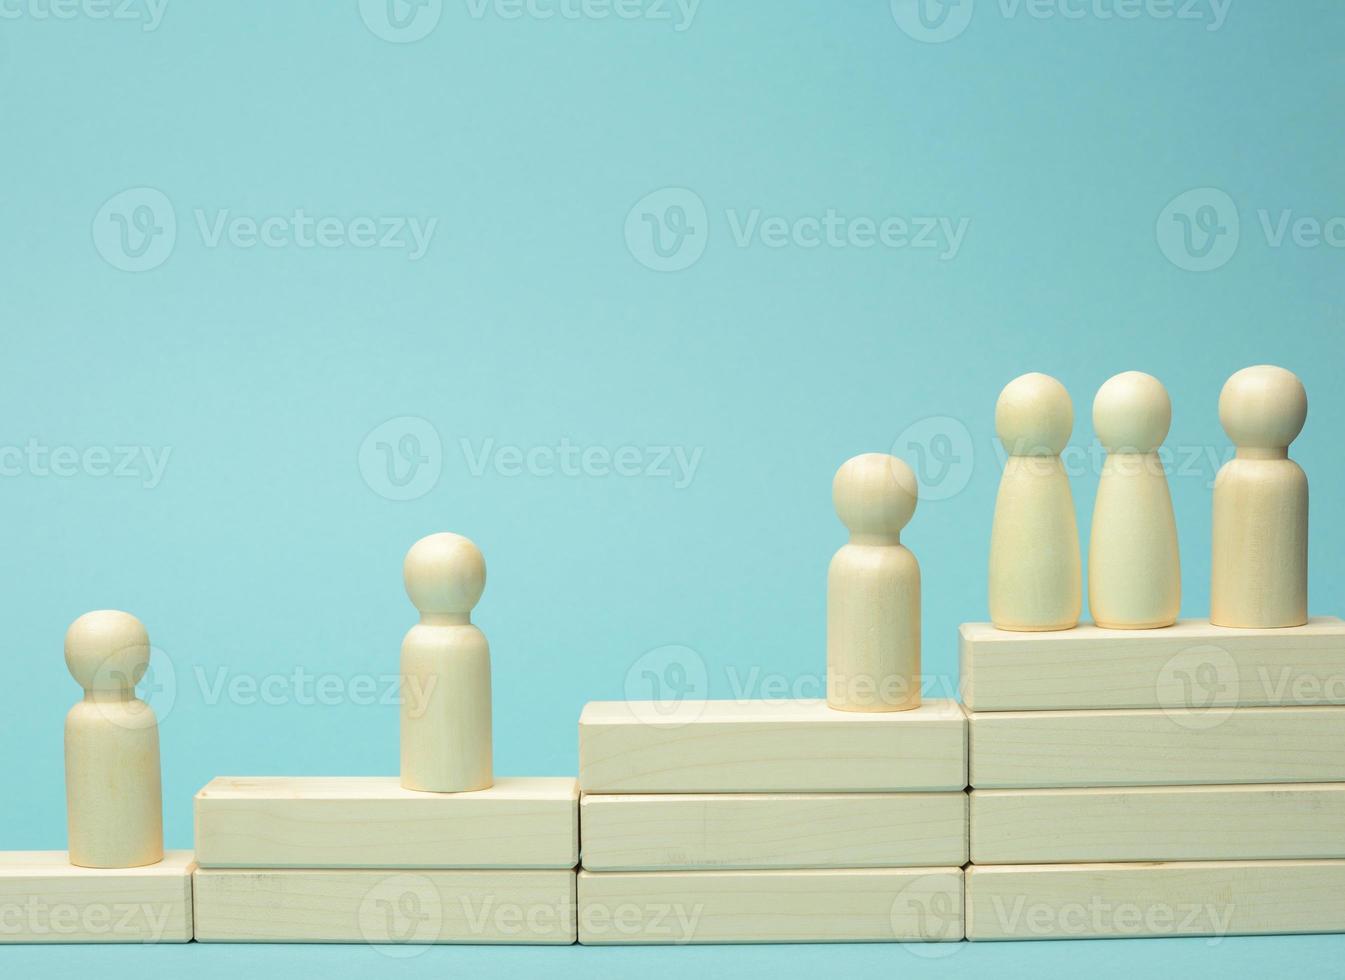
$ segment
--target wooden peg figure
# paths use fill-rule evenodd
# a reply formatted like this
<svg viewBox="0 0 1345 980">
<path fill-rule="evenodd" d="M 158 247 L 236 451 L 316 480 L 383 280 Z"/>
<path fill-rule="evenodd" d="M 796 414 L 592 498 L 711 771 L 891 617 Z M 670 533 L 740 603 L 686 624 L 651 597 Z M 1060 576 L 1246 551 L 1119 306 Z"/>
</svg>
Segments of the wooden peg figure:
<svg viewBox="0 0 1345 980">
<path fill-rule="evenodd" d="M 1213 494 L 1211 608 L 1210 621 L 1219 626 L 1254 628 L 1293 627 L 1307 623 L 1308 480 L 1300 466 L 1288 457 L 1288 447 L 1302 429 L 1307 415 L 1307 395 L 1298 377 L 1283 368 L 1263 365 L 1238 370 L 1224 385 L 1219 400 L 1219 418 L 1237 453 L 1217 474 Z"/>
<path fill-rule="evenodd" d="M 916 557 L 900 542 L 900 533 L 914 513 L 918 495 L 916 478 L 907 463 L 887 454 L 871 453 L 854 457 L 840 467 L 833 482 L 833 499 L 837 514 L 850 531 L 850 540 L 834 555 L 828 571 L 827 636 L 827 700 L 830 707 L 844 711 L 883 712 L 914 709 L 921 705 L 920 680 L 921 621 L 920 572 Z"/>
<path fill-rule="evenodd" d="M 988 591 L 991 620 L 999 630 L 1042 631 L 1070 629 L 1077 625 L 1082 603 L 1082 572 L 1078 532 L 1070 485 L 1060 457 L 1074 425 L 1072 403 L 1064 386 L 1053 377 L 1031 372 L 1014 380 L 1002 390 L 996 405 L 996 431 L 1008 454 L 997 497 L 991 536 Z"/>
<path fill-rule="evenodd" d="M 1146 629 L 1174 625 L 1180 609 L 1181 587 L 1177 530 L 1166 473 L 1158 451 L 1170 428 L 1172 410 L 1169 395 L 1157 378 L 1135 370 L 1112 377 L 1099 389 L 1093 405 L 1094 429 L 1108 453 L 1102 469 L 1092 520 L 1089 556 L 1089 605 L 1094 622 L 1101 627 L 1119 629 Z"/>
<path fill-rule="evenodd" d="M 105 610 L 86 613 L 75 620 L 66 632 L 64 649 L 67 668 L 84 690 L 84 698 L 69 711 L 65 724 L 65 752 L 69 861 L 75 866 L 91 868 L 131 868 L 155 864 L 163 860 L 162 803 L 158 724 L 152 708 L 136 697 L 135 687 L 146 671 L 150 660 L 149 636 L 140 621 L 126 612 Z"/>
<path fill-rule="evenodd" d="M 487 789 L 493 784 L 490 655 L 486 636 L 471 622 L 470 614 L 483 593 L 486 574 L 484 560 L 478 548 L 467 538 L 451 533 L 438 533 L 419 540 L 407 553 L 404 564 L 405 591 L 420 613 L 420 621 L 406 634 L 401 651 L 402 696 L 401 717 L 401 785 L 406 789 L 445 793 Z"/>
</svg>

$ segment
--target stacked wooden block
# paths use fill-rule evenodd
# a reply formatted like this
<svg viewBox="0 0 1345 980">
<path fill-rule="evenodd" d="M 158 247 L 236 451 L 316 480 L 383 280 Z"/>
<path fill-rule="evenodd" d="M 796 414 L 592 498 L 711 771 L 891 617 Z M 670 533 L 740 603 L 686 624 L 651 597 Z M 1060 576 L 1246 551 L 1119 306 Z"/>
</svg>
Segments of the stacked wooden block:
<svg viewBox="0 0 1345 980">
<path fill-rule="evenodd" d="M 1345 931 L 1345 621 L 1317 617 L 1304 626 L 1276 629 L 1225 628 L 1194 620 L 1157 630 L 1109 630 L 1090 625 L 1059 632 L 1006 632 L 983 623 L 962 626 L 962 696 L 970 715 L 970 866 L 967 873 L 967 936 L 973 940 L 1298 933 Z"/>
<path fill-rule="evenodd" d="M 963 866 L 967 854 L 966 720 L 956 701 L 931 701 L 913 710 L 897 712 L 836 711 L 820 701 L 707 701 L 681 704 L 672 718 L 662 718 L 650 702 L 597 702 L 586 705 L 580 720 L 580 762 L 582 865 L 578 881 L 579 941 L 584 944 L 668 944 L 749 942 L 957 941 L 963 938 Z"/>
<path fill-rule="evenodd" d="M 212 781 L 196 795 L 195 939 L 202 942 L 352 942 L 385 945 L 441 943 L 569 944 L 575 942 L 574 895 L 578 849 L 577 786 L 573 778 L 503 778 L 484 791 L 444 794 L 404 790 L 396 777 L 266 778 L 221 777 Z"/>
</svg>

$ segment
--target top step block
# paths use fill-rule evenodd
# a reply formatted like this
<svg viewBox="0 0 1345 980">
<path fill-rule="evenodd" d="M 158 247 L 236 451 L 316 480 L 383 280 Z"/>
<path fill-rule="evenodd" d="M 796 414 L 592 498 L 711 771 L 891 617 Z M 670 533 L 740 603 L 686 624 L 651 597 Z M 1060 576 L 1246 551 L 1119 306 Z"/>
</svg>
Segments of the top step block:
<svg viewBox="0 0 1345 980">
<path fill-rule="evenodd" d="M 1184 709 L 1334 705 L 1345 705 L 1345 621 L 1335 617 L 1315 617 L 1304 626 L 1275 629 L 1224 628 L 1202 620 L 1184 620 L 1171 627 L 1147 630 L 1113 630 L 1087 624 L 1067 631 L 1017 632 L 999 630 L 988 623 L 967 623 L 960 627 L 961 697 L 970 712 L 1043 710 Z"/>
<path fill-rule="evenodd" d="M 580 789 L 586 793 L 712 793 L 911 792 L 963 790 L 967 784 L 967 720 L 958 702 L 931 699 L 916 709 L 894 712 L 850 712 L 831 709 L 821 700 L 782 700 L 774 701 L 685 701 L 666 714 L 658 702 L 591 702 L 580 717 Z"/>
</svg>

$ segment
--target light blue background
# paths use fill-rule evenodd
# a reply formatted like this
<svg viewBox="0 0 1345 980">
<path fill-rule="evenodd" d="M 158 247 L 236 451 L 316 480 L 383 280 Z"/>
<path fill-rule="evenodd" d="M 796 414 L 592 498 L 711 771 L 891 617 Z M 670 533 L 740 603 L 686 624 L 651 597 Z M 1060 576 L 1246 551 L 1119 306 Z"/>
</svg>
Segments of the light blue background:
<svg viewBox="0 0 1345 980">
<path fill-rule="evenodd" d="M 1167 382 L 1176 411 L 1169 445 L 1202 461 L 1171 477 L 1183 552 L 1186 616 L 1208 610 L 1209 481 L 1227 444 L 1215 417 L 1219 385 L 1236 368 L 1267 361 L 1296 370 L 1311 395 L 1309 422 L 1293 450 L 1313 484 L 1310 602 L 1315 613 L 1345 612 L 1341 247 L 1267 238 L 1262 219 L 1343 216 L 1340 78 L 1345 8 L 1331 1 L 1234 0 L 1217 26 L 1206 1 L 1195 20 L 1106 17 L 1115 0 L 1042 19 L 1008 0 L 978 0 L 960 35 L 932 44 L 882 0 L 702 2 L 690 23 L 651 18 L 503 16 L 512 6 L 447 0 L 425 38 L 406 44 L 379 37 L 378 4 L 169 2 L 158 23 L 136 2 L 130 19 L 47 18 L 48 0 L 10 0 L 0 21 L 0 312 L 7 377 L 0 389 L 6 646 L 3 848 L 63 848 L 62 715 L 79 695 L 61 660 L 62 631 L 83 610 L 117 606 L 141 616 L 155 644 L 168 845 L 192 846 L 191 795 L 217 774 L 377 774 L 397 771 L 397 706 L 355 703 L 352 686 L 395 675 L 400 637 L 416 618 L 401 588 L 400 558 L 418 536 L 446 528 L 470 535 L 486 554 L 490 581 L 476 617 L 493 648 L 497 773 L 573 774 L 582 703 L 649 692 L 640 657 L 670 644 L 718 698 L 763 672 L 805 686 L 823 669 L 825 564 L 845 537 L 829 503 L 831 474 L 850 454 L 893 449 L 915 461 L 908 425 L 956 467 L 922 469 L 929 495 L 904 537 L 924 568 L 925 668 L 938 694 L 956 677 L 956 625 L 986 616 L 984 564 L 998 470 L 992 406 L 1003 383 L 1030 369 L 1061 377 L 1076 400 L 1075 445 L 1092 444 L 1091 396 L 1111 373 L 1142 368 Z M 320 968 L 325 975 L 622 971 L 655 976 L 733 970 L 747 976 L 884 966 L 949 975 L 1127 974 L 1157 967 L 1228 975 L 1338 967 L 1345 942 L 1324 938 L 970 946 L 931 962 L 896 947 L 633 950 L 437 949 L 396 964 L 365 948 L 0 949 L 0 964 L 115 977 L 147 968 L 209 976 Z M 209 246 L 209 226 L 222 210 L 260 220 L 299 209 L 313 216 L 438 219 L 429 249 Z M 762 216 L 967 219 L 960 249 L 738 244 L 733 221 Z M 664 445 L 702 454 L 689 486 L 661 476 L 472 473 L 462 445 L 630 447 L 649 464 Z M 144 186 L 168 200 L 177 243 L 155 269 L 122 272 L 103 203 Z M 707 208 L 677 272 L 657 271 L 636 201 L 669 186 Z M 365 437 L 388 419 L 417 418 L 424 496 L 394 501 Z M 96 463 L 61 477 L 15 453 L 129 446 L 170 453 L 161 479 L 100 475 Z M 218 693 L 217 684 L 296 675 L 334 677 L 337 704 L 313 704 L 282 683 L 267 699 Z M 1203 187 L 1174 206 L 1225 228 L 1210 256 L 1185 253 L 1168 202 Z M 1084 461 L 1072 481 L 1085 539 L 1097 468 Z"/>
</svg>

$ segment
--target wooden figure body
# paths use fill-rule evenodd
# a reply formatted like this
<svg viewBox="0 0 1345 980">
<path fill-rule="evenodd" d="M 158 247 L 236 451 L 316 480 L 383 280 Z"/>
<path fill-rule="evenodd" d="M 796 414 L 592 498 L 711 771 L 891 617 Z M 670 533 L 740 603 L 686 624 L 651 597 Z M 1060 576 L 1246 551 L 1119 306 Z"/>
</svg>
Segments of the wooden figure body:
<svg viewBox="0 0 1345 980">
<path fill-rule="evenodd" d="M 920 572 L 916 558 L 900 541 L 900 532 L 910 519 L 917 503 L 917 480 L 906 463 L 890 455 L 871 453 L 852 458 L 837 471 L 833 486 L 833 498 L 838 515 L 851 533 L 850 541 L 835 553 L 828 571 L 827 636 L 827 705 L 839 710 L 876 712 L 909 710 L 920 706 L 920 655 L 921 631 Z"/>
<path fill-rule="evenodd" d="M 1180 609 L 1181 587 L 1177 531 L 1166 474 L 1158 452 L 1171 424 L 1171 401 L 1159 380 L 1142 372 L 1126 372 L 1109 379 L 1098 392 L 1093 407 L 1094 428 L 1107 451 L 1094 508 L 1089 551 L 1089 605 L 1093 620 L 1101 627 L 1119 629 L 1147 629 L 1174 625 Z"/>
<path fill-rule="evenodd" d="M 162 805 L 158 725 L 153 710 L 135 696 L 135 687 L 149 666 L 150 648 L 146 629 L 133 615 L 106 609 L 81 615 L 69 628 L 65 638 L 65 660 L 72 675 L 84 690 L 84 698 L 69 711 L 65 724 L 65 752 L 69 863 L 86 868 L 131 868 L 155 864 L 163 860 Z"/>
<path fill-rule="evenodd" d="M 401 651 L 402 696 L 401 715 L 401 785 L 406 789 L 436 792 L 461 792 L 487 789 L 493 784 L 490 658 L 486 637 L 469 618 L 485 587 L 485 564 L 480 552 L 470 540 L 455 534 L 441 532 L 419 540 L 408 552 L 403 568 L 407 593 L 421 614 L 420 621 L 406 634 Z"/>
<path fill-rule="evenodd" d="M 1210 622 L 1220 626 L 1262 628 L 1294 627 L 1307 623 L 1308 481 L 1300 466 L 1288 457 L 1288 447 L 1301 430 L 1307 415 L 1307 396 L 1299 379 L 1286 369 L 1265 365 L 1238 370 L 1226 383 L 1219 398 L 1219 420 L 1236 447 L 1236 456 L 1218 471 L 1213 494 Z"/>
<path fill-rule="evenodd" d="M 1032 372 L 1016 379 L 1003 389 L 996 406 L 996 430 L 1008 454 L 996 502 L 991 538 L 988 591 L 991 620 L 998 629 L 1021 631 L 1063 630 L 1077 625 L 1082 603 L 1082 572 L 1077 524 L 1069 482 L 1060 457 L 1072 430 L 1073 416 L 1069 395 L 1058 379 Z"/>
</svg>

